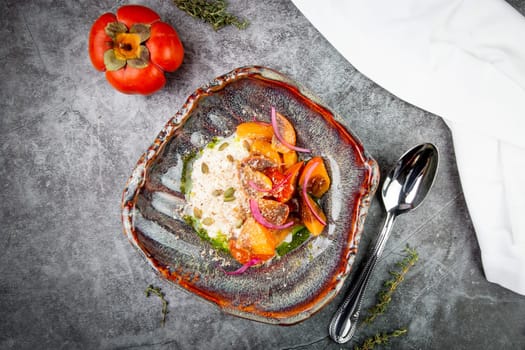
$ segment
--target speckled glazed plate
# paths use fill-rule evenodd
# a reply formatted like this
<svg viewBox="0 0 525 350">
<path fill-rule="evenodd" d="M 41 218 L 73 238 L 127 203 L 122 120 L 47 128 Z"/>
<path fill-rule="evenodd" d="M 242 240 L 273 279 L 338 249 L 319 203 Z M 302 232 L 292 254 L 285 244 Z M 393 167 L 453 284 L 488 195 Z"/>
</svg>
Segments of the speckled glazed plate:
<svg viewBox="0 0 525 350">
<path fill-rule="evenodd" d="M 367 153 L 358 139 L 338 121 L 342 119 L 322 104 L 310 93 L 277 71 L 264 67 L 251 66 L 236 69 L 197 89 L 161 131 L 150 148 L 140 158 L 126 185 L 122 201 L 122 217 L 125 234 L 161 276 L 195 294 L 216 304 L 227 313 L 246 318 L 272 324 L 293 324 L 306 319 L 326 305 L 339 291 L 353 263 L 370 201 L 377 187 L 379 176 L 377 164 Z M 321 203 L 329 222 L 323 233 L 282 257 L 260 267 L 253 267 L 239 275 L 227 275 L 220 266 L 229 266 L 230 270 L 240 266 L 228 254 L 215 251 L 208 242 L 201 240 L 193 230 L 177 213 L 185 203 L 184 195 L 180 193 L 180 183 L 184 156 L 199 150 L 216 136 L 230 136 L 240 122 L 252 120 L 255 115 L 261 120 L 269 121 L 271 105 L 288 117 L 296 128 L 298 144 L 310 148 L 313 154 L 323 157 L 332 181 L 330 190 L 324 195 Z"/>
</svg>

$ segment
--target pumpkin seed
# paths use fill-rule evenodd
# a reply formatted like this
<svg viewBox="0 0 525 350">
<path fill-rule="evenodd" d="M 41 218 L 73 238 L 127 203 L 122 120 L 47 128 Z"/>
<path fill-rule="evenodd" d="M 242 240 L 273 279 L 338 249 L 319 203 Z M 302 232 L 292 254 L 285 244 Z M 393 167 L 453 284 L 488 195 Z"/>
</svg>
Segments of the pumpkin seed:
<svg viewBox="0 0 525 350">
<path fill-rule="evenodd" d="M 234 158 L 232 155 L 228 154 L 227 157 L 228 161 L 233 162 L 234 162 L 235 159 Z"/>
<path fill-rule="evenodd" d="M 229 146 L 229 143 L 227 142 L 225 142 L 221 144 L 218 149 L 219 151 L 223 151 L 225 149 Z"/>
<path fill-rule="evenodd" d="M 224 193 L 224 202 L 230 202 L 234 200 L 235 200 L 234 193 L 235 195 L 235 190 L 233 187 L 229 187 L 231 188 L 226 189 Z"/>
<path fill-rule="evenodd" d="M 225 192 L 221 189 L 216 189 L 212 191 L 212 195 L 216 197 L 221 195 Z"/>
<path fill-rule="evenodd" d="M 203 162 L 201 165 L 201 170 L 203 174 L 208 174 L 209 172 L 209 168 L 207 164 L 208 163 Z"/>
<path fill-rule="evenodd" d="M 238 218 L 235 222 L 235 228 L 239 228 L 243 225 L 244 221 L 245 220 L 239 219 Z"/>
<path fill-rule="evenodd" d="M 194 206 L 193 213 L 195 217 L 200 219 L 202 216 L 202 210 L 199 208 L 195 207 Z"/>
<path fill-rule="evenodd" d="M 214 223 L 214 219 L 210 217 L 207 217 L 202 220 L 202 224 L 208 226 L 213 224 Z"/>
<path fill-rule="evenodd" d="M 232 197 L 234 195 L 235 191 L 236 190 L 232 187 L 229 187 L 229 188 L 225 190 L 224 195 L 224 197 Z"/>
<path fill-rule="evenodd" d="M 250 152 L 250 145 L 248 141 L 247 140 L 243 140 L 243 143 L 242 144 L 245 150 L 249 152 Z"/>
</svg>

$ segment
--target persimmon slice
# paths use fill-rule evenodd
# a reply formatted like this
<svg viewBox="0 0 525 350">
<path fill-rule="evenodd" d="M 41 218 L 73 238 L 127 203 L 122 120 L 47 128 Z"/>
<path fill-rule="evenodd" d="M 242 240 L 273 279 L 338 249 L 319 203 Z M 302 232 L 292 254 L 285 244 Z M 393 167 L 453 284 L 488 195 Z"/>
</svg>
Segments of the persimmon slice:
<svg viewBox="0 0 525 350">
<path fill-rule="evenodd" d="M 285 223 L 288 217 L 290 211 L 288 206 L 282 203 L 275 200 L 267 199 L 259 199 L 257 202 L 261 213 L 264 218 L 269 222 L 275 225 L 281 225 Z"/>
<path fill-rule="evenodd" d="M 273 149 L 271 143 L 267 140 L 263 138 L 258 138 L 253 141 L 250 148 L 250 153 L 257 155 L 261 155 L 266 157 L 271 160 L 277 164 L 281 164 L 281 158 L 278 152 Z"/>
<path fill-rule="evenodd" d="M 301 196 L 301 208 L 300 212 L 302 221 L 311 234 L 317 237 L 324 229 L 326 221 L 326 217 L 323 211 L 315 201 L 311 197 L 308 193 L 306 196 Z M 317 219 L 316 215 L 324 221 L 322 222 Z M 311 211 L 315 209 L 315 214 Z M 306 203 L 307 200 L 310 203 Z"/>
<path fill-rule="evenodd" d="M 236 133 L 239 138 L 249 138 L 253 139 L 260 138 L 266 139 L 270 141 L 273 136 L 273 128 L 271 124 L 262 122 L 245 122 L 238 125 L 236 129 Z"/>
<path fill-rule="evenodd" d="M 306 184 L 306 189 L 308 193 L 312 194 L 314 197 L 319 198 L 329 189 L 331 181 L 323 161 L 322 157 L 314 157 L 307 162 L 303 170 L 299 179 L 299 184 L 304 187 Z M 313 169 L 309 178 L 305 185 L 305 175 L 311 170 L 309 169 Z"/>
<path fill-rule="evenodd" d="M 292 124 L 288 119 L 278 112 L 275 112 L 276 120 L 277 131 L 284 141 L 290 145 L 295 146 L 296 142 L 296 133 L 294 128 Z M 275 134 L 273 134 L 272 141 L 272 145 L 275 150 L 281 153 L 285 153 L 290 152 L 290 148 L 285 145 L 279 140 Z"/>
<path fill-rule="evenodd" d="M 260 259 L 261 261 L 265 261 L 271 258 L 275 255 L 276 241 L 272 232 L 268 229 L 261 225 L 250 216 L 245 222 L 238 237 L 229 241 L 229 247 L 233 257 L 242 264 L 244 264 L 254 258 Z"/>
<path fill-rule="evenodd" d="M 289 152 L 283 153 L 282 154 L 283 166 L 285 170 L 289 168 L 298 162 L 298 156 L 296 151 L 290 150 Z"/>
</svg>

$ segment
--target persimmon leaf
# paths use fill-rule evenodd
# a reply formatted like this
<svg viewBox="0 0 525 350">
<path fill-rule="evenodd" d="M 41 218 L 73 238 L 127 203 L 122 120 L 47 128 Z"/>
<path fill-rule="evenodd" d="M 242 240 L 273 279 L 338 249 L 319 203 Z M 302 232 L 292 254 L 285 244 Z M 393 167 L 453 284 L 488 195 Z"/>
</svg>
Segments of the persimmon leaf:
<svg viewBox="0 0 525 350">
<path fill-rule="evenodd" d="M 141 69 L 147 67 L 149 64 L 150 59 L 150 55 L 149 51 L 146 46 L 142 45 L 141 44 L 140 49 L 141 49 L 139 57 L 134 59 L 128 59 L 127 62 L 130 66 L 136 68 Z"/>
<path fill-rule="evenodd" d="M 124 23 L 118 22 L 111 22 L 106 25 L 105 29 L 105 33 L 109 36 L 114 40 L 115 40 L 117 34 L 127 32 L 128 29 Z"/>
<path fill-rule="evenodd" d="M 129 32 L 139 34 L 140 38 L 140 42 L 142 43 L 149 39 L 150 35 L 150 26 L 145 24 L 138 23 L 132 25 Z"/>
<path fill-rule="evenodd" d="M 122 68 L 126 65 L 126 60 L 122 60 L 116 57 L 113 49 L 111 49 L 104 52 L 104 63 L 107 71 L 114 71 L 118 70 Z"/>
</svg>

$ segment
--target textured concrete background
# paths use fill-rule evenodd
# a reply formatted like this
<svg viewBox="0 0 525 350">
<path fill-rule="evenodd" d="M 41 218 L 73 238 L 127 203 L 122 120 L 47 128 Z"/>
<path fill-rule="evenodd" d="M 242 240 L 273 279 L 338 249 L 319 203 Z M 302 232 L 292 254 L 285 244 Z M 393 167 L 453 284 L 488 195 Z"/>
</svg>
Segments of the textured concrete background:
<svg viewBox="0 0 525 350">
<path fill-rule="evenodd" d="M 436 185 L 427 200 L 417 211 L 399 218 L 363 304 L 366 308 L 374 303 L 374 295 L 402 255 L 406 243 L 417 249 L 421 258 L 394 295 L 390 309 L 372 325 L 359 330 L 357 341 L 377 331 L 408 327 L 409 334 L 391 342 L 391 348 L 416 349 L 525 349 L 525 298 L 484 280 L 479 249 L 461 190 L 450 133 L 441 119 L 403 102 L 362 75 L 338 54 L 289 1 L 230 0 L 230 10 L 252 22 L 243 32 L 231 26 L 218 32 L 181 12 L 168 0 L 143 1 L 177 29 L 187 52 L 181 69 L 169 75 L 166 88 L 151 97 L 129 96 L 118 93 L 107 84 L 103 75 L 92 68 L 87 53 L 87 34 L 93 21 L 103 12 L 113 11 L 125 1 L 5 1 L 0 3 L 0 32 L 5 42 L 0 48 L 0 103 L 1 187 L 0 216 L 2 242 L 0 246 L 0 349 L 68 348 L 231 349 L 339 349 L 327 336 L 327 325 L 342 295 L 310 319 L 291 327 L 271 326 L 228 316 L 214 306 L 160 279 L 132 247 L 122 233 L 119 207 L 123 186 L 139 156 L 192 91 L 209 80 L 240 66 L 256 64 L 276 68 L 308 88 L 346 119 L 347 125 L 357 134 L 385 173 L 405 150 L 417 143 L 431 141 L 439 147 L 442 156 Z M 378 199 L 372 203 L 358 258 L 358 263 L 381 226 L 384 215 Z M 145 297 L 144 290 L 150 283 L 162 288 L 170 305 L 165 327 L 160 326 L 160 299 Z M 512 1 L 514 6 L 525 13 L 524 1 Z"/>
</svg>

